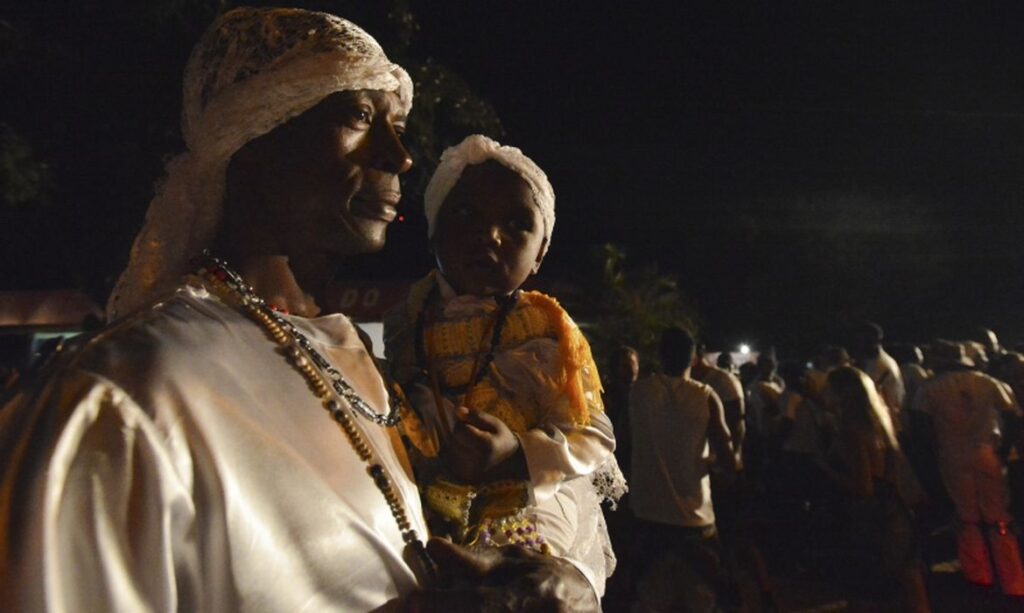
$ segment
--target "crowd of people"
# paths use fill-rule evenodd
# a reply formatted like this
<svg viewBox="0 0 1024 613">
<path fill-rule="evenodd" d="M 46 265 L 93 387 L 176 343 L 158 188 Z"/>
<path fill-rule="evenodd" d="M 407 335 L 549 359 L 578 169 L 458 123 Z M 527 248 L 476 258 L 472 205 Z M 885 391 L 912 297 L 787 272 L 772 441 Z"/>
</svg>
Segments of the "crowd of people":
<svg viewBox="0 0 1024 613">
<path fill-rule="evenodd" d="M 638 379 L 638 353 L 627 346 L 616 351 L 607 367 L 606 401 L 620 439 L 619 458 L 629 480 L 628 514 L 609 521 L 622 563 L 608 597 L 639 604 L 640 610 L 707 610 L 708 601 L 729 609 L 766 610 L 776 606 L 772 576 L 807 572 L 841 587 L 851 607 L 890 606 L 909 611 L 930 611 L 926 577 L 930 564 L 941 561 L 933 542 L 945 529 L 955 531 L 956 553 L 964 580 L 982 589 L 1001 592 L 1011 603 L 1024 599 L 1024 570 L 1013 516 L 1024 504 L 1019 453 L 1024 447 L 1019 399 L 1024 372 L 1024 355 L 1001 347 L 994 332 L 983 328 L 964 341 L 936 340 L 924 347 L 908 344 L 883 345 L 882 328 L 865 322 L 845 335 L 846 346 L 827 345 L 809 359 L 779 361 L 768 351 L 736 368 L 728 351 L 721 354 L 714 364 L 686 330 L 670 329 L 661 337 L 657 373 Z M 740 576 L 754 587 L 740 589 Z"/>
</svg>

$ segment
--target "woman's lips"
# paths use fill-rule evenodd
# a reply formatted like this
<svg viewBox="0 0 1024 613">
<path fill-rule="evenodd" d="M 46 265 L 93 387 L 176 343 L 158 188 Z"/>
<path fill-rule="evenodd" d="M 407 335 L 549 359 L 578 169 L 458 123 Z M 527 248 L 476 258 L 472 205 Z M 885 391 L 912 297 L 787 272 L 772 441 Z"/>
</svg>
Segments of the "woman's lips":
<svg viewBox="0 0 1024 613">
<path fill-rule="evenodd" d="M 401 196 L 399 191 L 384 191 L 380 192 L 357 194 L 351 201 L 352 213 L 362 217 L 383 221 L 389 223 L 395 220 L 397 216 L 397 207 Z"/>
</svg>

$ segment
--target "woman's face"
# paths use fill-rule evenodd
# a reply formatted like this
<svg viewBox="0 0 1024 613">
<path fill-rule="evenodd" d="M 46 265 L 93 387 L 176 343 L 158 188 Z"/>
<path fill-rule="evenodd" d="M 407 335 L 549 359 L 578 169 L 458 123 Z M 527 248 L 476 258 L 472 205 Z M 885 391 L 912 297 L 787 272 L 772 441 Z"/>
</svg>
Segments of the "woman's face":
<svg viewBox="0 0 1024 613">
<path fill-rule="evenodd" d="M 439 268 L 458 293 L 481 296 L 507 295 L 519 288 L 528 277 L 539 269 L 545 239 L 544 222 L 528 184 L 517 174 L 492 160 L 482 164 L 467 166 L 439 210 L 434 238 L 434 250 Z"/>
<path fill-rule="evenodd" d="M 343 255 L 376 251 L 383 247 L 387 227 L 396 217 L 400 196 L 399 175 L 411 167 L 412 162 L 401 141 L 406 119 L 398 95 L 389 92 L 363 90 L 331 94 L 311 109 L 244 147 L 231 162 L 243 174 L 228 184 L 244 192 L 252 206 L 241 214 L 257 217 L 246 221 L 263 224 L 278 249 L 291 257 L 312 254 Z"/>
</svg>

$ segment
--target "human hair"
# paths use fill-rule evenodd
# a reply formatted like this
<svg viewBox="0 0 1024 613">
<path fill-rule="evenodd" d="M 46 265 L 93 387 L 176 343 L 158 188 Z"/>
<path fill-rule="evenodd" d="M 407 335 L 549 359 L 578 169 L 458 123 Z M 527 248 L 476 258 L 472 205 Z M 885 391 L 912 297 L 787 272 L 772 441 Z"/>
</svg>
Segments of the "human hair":
<svg viewBox="0 0 1024 613">
<path fill-rule="evenodd" d="M 808 368 L 804 362 L 796 361 L 785 361 L 779 366 L 778 373 L 785 383 L 787 389 L 791 389 L 800 393 L 804 393 L 806 386 L 806 379 Z"/>
<path fill-rule="evenodd" d="M 769 353 L 761 353 L 758 357 L 756 364 L 758 376 L 765 378 L 771 377 L 776 371 L 777 367 L 777 363 L 774 357 Z"/>
<path fill-rule="evenodd" d="M 754 381 L 758 375 L 758 367 L 756 363 L 752 362 L 745 362 L 739 366 L 739 375 L 741 383 L 745 386 Z"/>
<path fill-rule="evenodd" d="M 609 384 L 613 386 L 624 385 L 628 386 L 634 384 L 638 369 L 634 370 L 631 362 L 631 358 L 636 360 L 638 366 L 639 364 L 639 354 L 635 348 L 625 345 L 619 345 L 610 353 L 608 361 L 608 367 L 603 373 L 606 377 Z"/>
<path fill-rule="evenodd" d="M 639 360 L 639 352 L 634 348 L 627 345 L 618 345 L 611 353 L 609 357 L 609 368 L 614 370 L 630 357 L 635 357 Z"/>
<path fill-rule="evenodd" d="M 828 370 L 834 367 L 851 363 L 850 356 L 845 347 L 834 345 L 826 345 L 820 350 L 818 358 L 819 362 L 818 366 L 823 370 Z"/>
<path fill-rule="evenodd" d="M 690 332 L 680 327 L 671 327 L 662 332 L 659 344 L 659 356 L 662 364 L 662 368 L 666 374 L 676 376 L 682 374 L 693 362 L 695 355 L 695 340 Z"/>
<path fill-rule="evenodd" d="M 873 322 L 868 321 L 864 321 L 855 326 L 852 331 L 851 342 L 851 348 L 858 359 L 865 358 L 874 358 L 879 354 L 884 336 L 884 332 L 881 326 Z"/>
<path fill-rule="evenodd" d="M 914 364 L 921 364 L 923 360 L 920 350 L 916 345 L 909 343 L 895 343 L 887 346 L 887 352 L 901 365 L 913 363 Z"/>
<path fill-rule="evenodd" d="M 899 449 L 888 409 L 880 398 L 874 383 L 863 371 L 851 366 L 840 366 L 830 371 L 827 380 L 827 395 L 838 407 L 841 422 L 846 426 L 858 429 L 862 432 L 874 435 L 884 442 L 891 449 Z"/>
</svg>

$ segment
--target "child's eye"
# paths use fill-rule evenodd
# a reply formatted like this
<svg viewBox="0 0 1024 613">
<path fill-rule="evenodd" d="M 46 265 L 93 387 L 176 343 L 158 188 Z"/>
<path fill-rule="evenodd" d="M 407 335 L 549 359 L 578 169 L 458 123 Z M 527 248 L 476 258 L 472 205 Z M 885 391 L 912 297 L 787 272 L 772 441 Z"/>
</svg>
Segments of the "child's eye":
<svg viewBox="0 0 1024 613">
<path fill-rule="evenodd" d="M 508 227 L 513 230 L 519 232 L 528 232 L 532 230 L 532 220 L 521 218 L 513 218 L 508 223 Z"/>
</svg>

